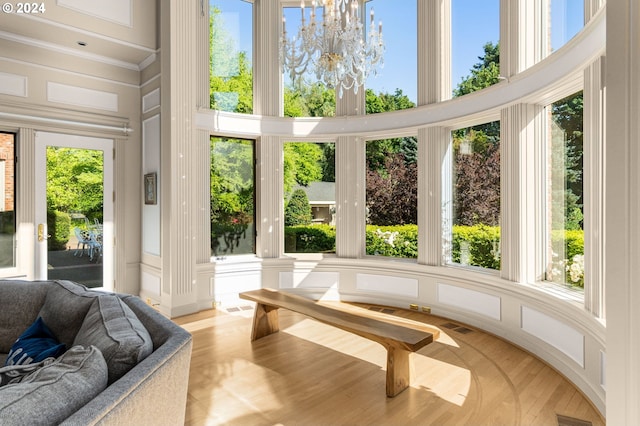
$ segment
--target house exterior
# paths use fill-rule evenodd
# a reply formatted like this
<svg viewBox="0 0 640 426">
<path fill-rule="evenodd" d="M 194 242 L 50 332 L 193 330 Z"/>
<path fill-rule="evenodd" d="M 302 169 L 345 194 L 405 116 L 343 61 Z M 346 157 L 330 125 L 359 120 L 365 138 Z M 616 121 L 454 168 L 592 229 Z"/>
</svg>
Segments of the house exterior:
<svg viewBox="0 0 640 426">
<path fill-rule="evenodd" d="M 293 189 L 301 189 L 305 191 L 312 210 L 312 219 L 313 223 L 319 223 L 335 225 L 335 208 L 336 204 L 335 199 L 335 182 L 325 182 L 315 181 L 306 186 L 298 186 Z"/>
</svg>

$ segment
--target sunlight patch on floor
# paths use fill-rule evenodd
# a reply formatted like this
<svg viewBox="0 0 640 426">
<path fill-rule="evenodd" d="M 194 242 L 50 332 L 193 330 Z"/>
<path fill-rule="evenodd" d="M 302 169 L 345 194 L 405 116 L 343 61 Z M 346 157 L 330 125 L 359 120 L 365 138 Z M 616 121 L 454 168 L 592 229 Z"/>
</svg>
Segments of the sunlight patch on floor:
<svg viewBox="0 0 640 426">
<path fill-rule="evenodd" d="M 472 377 L 468 369 L 438 360 L 425 355 L 414 353 L 411 357 L 411 387 L 418 389 L 425 389 L 435 394 L 440 398 L 458 406 L 463 405 L 470 390 Z M 384 347 L 377 343 L 356 335 L 310 319 L 304 319 L 280 331 L 291 335 L 376 365 L 385 371 L 387 353 Z M 457 347 L 456 343 L 443 332 L 440 339 L 444 338 L 444 342 L 438 342 Z M 354 344 L 354 339 L 362 339 L 358 344 Z"/>
</svg>

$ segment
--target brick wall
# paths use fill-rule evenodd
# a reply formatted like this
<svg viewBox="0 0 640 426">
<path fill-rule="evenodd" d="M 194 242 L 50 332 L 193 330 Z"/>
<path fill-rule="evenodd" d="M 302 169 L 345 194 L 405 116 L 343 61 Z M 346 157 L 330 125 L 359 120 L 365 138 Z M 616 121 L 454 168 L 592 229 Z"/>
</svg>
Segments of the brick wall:
<svg viewBox="0 0 640 426">
<path fill-rule="evenodd" d="M 15 169 L 14 154 L 15 142 L 14 144 L 15 135 L 8 133 L 0 133 L 0 162 L 4 163 L 5 176 L 4 179 L 5 184 L 4 193 L 4 200 L 0 200 L 1 206 L 0 210 L 7 211 L 14 211 L 15 191 Z"/>
</svg>

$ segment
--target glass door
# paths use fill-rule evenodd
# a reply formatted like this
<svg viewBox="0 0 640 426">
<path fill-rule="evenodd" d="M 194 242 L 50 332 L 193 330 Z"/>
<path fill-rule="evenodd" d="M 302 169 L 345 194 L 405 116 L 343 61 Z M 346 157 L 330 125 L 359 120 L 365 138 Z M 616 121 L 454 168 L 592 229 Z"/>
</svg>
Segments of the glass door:
<svg viewBox="0 0 640 426">
<path fill-rule="evenodd" d="M 113 140 L 82 136 L 43 132 L 37 132 L 36 137 L 36 186 L 35 279 L 65 279 L 75 281 L 92 288 L 113 289 Z"/>
</svg>

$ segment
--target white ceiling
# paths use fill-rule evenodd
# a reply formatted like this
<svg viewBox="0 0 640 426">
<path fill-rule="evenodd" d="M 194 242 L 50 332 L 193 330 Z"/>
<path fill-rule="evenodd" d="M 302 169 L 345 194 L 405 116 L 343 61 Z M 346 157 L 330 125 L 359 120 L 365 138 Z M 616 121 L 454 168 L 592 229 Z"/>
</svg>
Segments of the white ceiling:
<svg viewBox="0 0 640 426">
<path fill-rule="evenodd" d="M 135 70 L 143 67 L 146 59 L 153 55 L 157 50 L 156 23 L 157 0 L 112 0 L 108 1 L 84 0 L 50 0 L 37 5 L 44 4 L 44 10 L 37 13 L 17 13 L 18 3 L 13 3 L 14 9 L 12 13 L 0 12 L 0 38 L 21 44 L 39 47 L 51 51 L 55 51 Z M 82 47 L 79 43 L 86 43 Z"/>
</svg>

